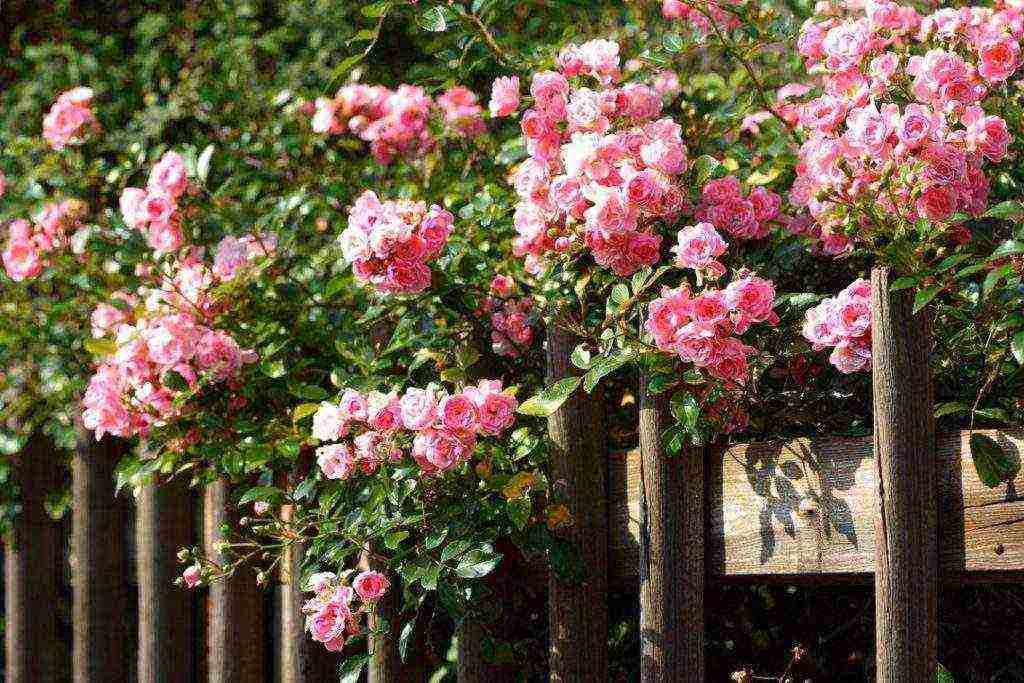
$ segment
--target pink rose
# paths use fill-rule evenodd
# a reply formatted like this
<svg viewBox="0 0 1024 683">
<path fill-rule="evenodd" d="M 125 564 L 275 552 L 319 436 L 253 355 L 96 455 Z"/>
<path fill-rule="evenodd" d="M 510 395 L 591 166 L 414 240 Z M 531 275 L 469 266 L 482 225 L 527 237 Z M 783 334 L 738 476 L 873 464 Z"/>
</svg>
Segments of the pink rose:
<svg viewBox="0 0 1024 683">
<path fill-rule="evenodd" d="M 166 152 L 151 171 L 147 186 L 151 191 L 156 190 L 164 192 L 175 198 L 182 196 L 188 185 L 187 174 L 184 161 L 180 154 L 173 152 Z"/>
<path fill-rule="evenodd" d="M 346 423 L 345 415 L 338 405 L 323 401 L 313 416 L 312 437 L 322 441 L 335 441 L 343 436 Z"/>
<path fill-rule="evenodd" d="M 326 478 L 334 480 L 347 479 L 355 470 L 355 459 L 351 444 L 343 443 L 319 447 L 316 451 L 318 465 Z"/>
<path fill-rule="evenodd" d="M 182 574 L 182 578 L 186 587 L 193 588 L 199 584 L 201 580 L 201 567 L 197 564 L 193 564 L 185 569 Z"/>
<path fill-rule="evenodd" d="M 437 405 L 435 396 L 431 390 L 414 388 L 409 388 L 402 397 L 399 405 L 403 424 L 405 428 L 414 431 L 424 429 L 433 424 L 437 417 Z"/>
<path fill-rule="evenodd" d="M 368 414 L 368 407 L 366 399 L 358 392 L 352 389 L 347 389 L 343 394 L 339 406 L 342 414 L 347 422 L 363 422 L 367 420 Z"/>
<path fill-rule="evenodd" d="M 352 582 L 352 586 L 356 593 L 363 602 L 373 602 L 378 600 L 386 594 L 390 587 L 390 582 L 384 574 L 376 571 L 368 570 L 360 573 Z"/>
<path fill-rule="evenodd" d="M 462 394 L 456 394 L 443 398 L 439 406 L 440 420 L 445 427 L 454 430 L 472 430 L 476 428 L 478 419 L 477 407 L 469 398 Z"/>
<path fill-rule="evenodd" d="M 492 94 L 489 106 L 490 116 L 495 117 L 504 117 L 513 113 L 518 109 L 520 97 L 520 84 L 518 76 L 506 76 L 496 78 L 492 86 Z"/>
<path fill-rule="evenodd" d="M 139 188 L 128 187 L 122 191 L 119 202 L 120 211 L 125 222 L 129 226 L 136 229 L 141 228 L 149 219 L 142 209 L 146 196 L 146 191 Z"/>
<path fill-rule="evenodd" d="M 1016 71 L 1020 61 L 1020 45 L 1015 38 L 1006 37 L 1001 39 L 997 38 L 990 38 L 977 46 L 979 61 L 978 73 L 987 80 L 994 83 L 1005 81 Z"/>
<path fill-rule="evenodd" d="M 954 213 L 956 209 L 956 203 L 954 189 L 947 185 L 931 185 L 924 190 L 917 202 L 917 210 L 923 216 L 931 220 L 944 220 Z"/>
</svg>

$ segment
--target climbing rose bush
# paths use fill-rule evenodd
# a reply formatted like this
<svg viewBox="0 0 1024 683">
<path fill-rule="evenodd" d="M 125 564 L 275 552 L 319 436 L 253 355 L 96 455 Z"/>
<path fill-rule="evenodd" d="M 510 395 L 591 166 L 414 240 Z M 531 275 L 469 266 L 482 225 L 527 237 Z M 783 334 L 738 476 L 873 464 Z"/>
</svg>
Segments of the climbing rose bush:
<svg viewBox="0 0 1024 683">
<path fill-rule="evenodd" d="M 435 100 L 428 96 L 422 87 L 404 84 L 393 90 L 380 86 L 350 84 L 341 88 L 333 98 L 317 98 L 311 124 L 315 132 L 328 135 L 352 134 L 369 143 L 371 151 L 379 163 L 387 165 L 398 159 L 415 159 L 432 151 L 437 145 L 438 141 L 429 124 L 436 113 L 447 132 L 455 136 L 473 138 L 486 132 L 482 107 L 478 103 L 476 94 L 464 86 L 455 86 L 444 92 Z"/>
<path fill-rule="evenodd" d="M 47 263 L 47 255 L 72 243 L 81 244 L 86 233 L 79 232 L 82 226 L 81 221 L 87 212 L 86 204 L 77 200 L 66 200 L 47 204 L 34 218 L 32 222 L 22 219 L 12 220 L 8 226 L 8 240 L 2 255 L 3 264 L 8 277 L 17 282 L 34 279 L 42 273 Z"/>
<path fill-rule="evenodd" d="M 777 324 L 778 316 L 774 313 L 775 289 L 771 282 L 741 270 L 735 279 L 723 289 L 706 287 L 695 294 L 688 283 L 674 289 L 665 288 L 650 304 L 645 327 L 653 336 L 656 346 L 662 351 L 674 354 L 682 360 L 708 372 L 710 376 L 731 384 L 743 384 L 748 376 L 748 357 L 757 350 L 742 343 L 737 335 L 742 335 L 755 323 Z M 677 265 L 717 278 L 725 273 L 724 265 L 713 259 L 725 253 L 728 245 L 710 223 L 702 223 L 681 229 L 678 236 Z"/>
<path fill-rule="evenodd" d="M 558 54 L 558 71 L 543 71 L 533 74 L 530 90 L 534 105 L 522 113 L 520 123 L 529 157 L 514 172 L 514 187 L 521 201 L 516 206 L 514 222 L 518 235 L 514 243 L 515 254 L 526 257 L 526 271 L 538 273 L 546 256 L 589 250 L 596 262 L 623 277 L 658 261 L 661 237 L 648 229 L 652 220 L 671 218 L 683 210 L 684 198 L 677 179 L 687 169 L 687 153 L 680 126 L 669 118 L 654 119 L 662 109 L 662 97 L 653 87 L 638 82 L 612 87 L 620 78 L 619 45 L 599 38 L 579 46 L 570 44 Z"/>
<path fill-rule="evenodd" d="M 182 256 L 151 272 L 152 286 L 142 286 L 134 295 L 116 293 L 109 302 L 98 305 L 91 315 L 93 337 L 106 339 L 108 344 L 97 348 L 110 350 L 91 378 L 83 399 L 82 419 L 86 428 L 95 432 L 97 440 L 108 434 L 127 438 L 147 435 L 152 427 L 166 426 L 169 421 L 190 411 L 189 399 L 207 384 L 233 383 L 242 366 L 257 361 L 255 351 L 241 348 L 231 335 L 218 327 L 218 316 L 231 312 L 228 299 L 215 295 L 218 286 L 237 277 L 245 268 L 273 255 L 274 238 L 249 236 L 239 239 L 229 236 L 221 241 L 212 267 L 203 257 L 202 249 L 187 249 Z"/>
<path fill-rule="evenodd" d="M 360 282 L 384 294 L 408 294 L 424 291 L 430 284 L 430 269 L 427 263 L 440 254 L 451 232 L 454 221 L 452 214 L 436 205 L 427 206 L 424 202 L 380 200 L 375 192 L 366 190 L 349 209 L 348 227 L 338 237 L 345 259 L 352 264 L 353 273 Z"/>
<path fill-rule="evenodd" d="M 806 21 L 797 44 L 810 72 L 821 75 L 820 93 L 804 104 L 798 122 L 807 137 L 800 150 L 797 176 L 789 195 L 794 205 L 807 207 L 822 233 L 869 242 L 873 235 L 891 236 L 901 225 L 913 225 L 920 219 L 947 228 L 986 211 L 990 187 L 986 167 L 1005 158 L 1011 138 L 1004 117 L 985 111 L 1002 85 L 1016 73 L 1020 65 L 1021 16 L 1018 9 L 961 8 L 940 10 L 924 17 L 914 8 L 889 2 L 822 6 L 822 15 Z M 854 241 L 847 240 L 844 250 L 854 247 Z"/>
<path fill-rule="evenodd" d="M 89 132 L 98 131 L 99 125 L 92 111 L 93 92 L 91 88 L 80 86 L 62 93 L 53 104 L 43 121 L 43 137 L 55 151 L 61 151 L 67 146 L 81 145 Z"/>
<path fill-rule="evenodd" d="M 858 279 L 841 291 L 838 296 L 826 299 L 816 306 L 807 310 L 802 334 L 812 345 L 816 352 L 831 346 L 830 362 L 841 372 L 845 374 L 870 370 L 872 357 L 871 332 L 871 285 L 869 280 Z"/>
<path fill-rule="evenodd" d="M 380 572 L 368 570 L 360 573 L 351 579 L 351 585 L 346 585 L 339 576 L 330 572 L 316 573 L 309 578 L 307 585 L 313 596 L 303 604 L 303 611 L 306 615 L 306 626 L 315 641 L 323 644 L 327 650 L 337 652 L 343 649 L 347 638 L 362 631 L 361 621 L 375 602 L 382 598 L 389 590 L 391 582 Z"/>
<path fill-rule="evenodd" d="M 481 380 L 478 384 L 453 394 L 432 387 L 407 389 L 404 394 L 373 392 L 364 395 L 353 389 L 346 390 L 338 403 L 323 402 L 313 416 L 312 436 L 322 442 L 332 442 L 317 448 L 317 463 L 327 479 L 345 479 L 358 471 L 371 475 L 383 462 L 400 463 L 408 454 L 425 475 L 435 475 L 452 469 L 468 461 L 479 436 L 499 437 L 514 424 L 516 403 L 514 396 L 503 392 L 500 380 Z"/>
</svg>

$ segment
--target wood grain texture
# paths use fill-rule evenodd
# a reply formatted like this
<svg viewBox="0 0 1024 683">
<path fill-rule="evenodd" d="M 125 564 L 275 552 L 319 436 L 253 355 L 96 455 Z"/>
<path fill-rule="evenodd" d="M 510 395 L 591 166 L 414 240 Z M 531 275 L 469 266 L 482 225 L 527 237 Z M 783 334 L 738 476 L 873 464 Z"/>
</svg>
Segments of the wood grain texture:
<svg viewBox="0 0 1024 683">
<path fill-rule="evenodd" d="M 209 587 L 206 615 L 206 667 L 208 683 L 245 683 L 264 680 L 267 666 L 264 633 L 265 614 L 264 597 L 258 586 L 250 567 L 244 567 L 230 579 L 216 581 Z M 203 519 L 205 552 L 213 561 L 221 562 L 224 558 L 215 545 L 224 538 L 220 525 L 237 516 L 237 512 L 230 509 L 229 502 L 230 485 L 222 478 L 206 486 L 204 493 Z"/>
<path fill-rule="evenodd" d="M 135 529 L 138 594 L 138 683 L 173 683 L 192 679 L 195 666 L 194 637 L 193 629 L 195 602 L 192 592 L 174 585 L 178 563 L 176 555 L 179 548 L 193 545 L 193 500 L 186 482 L 178 480 L 161 484 L 153 483 L 141 487 L 137 496 Z"/>
<path fill-rule="evenodd" d="M 313 641 L 305 627 L 305 616 L 302 612 L 302 606 L 305 601 L 301 588 L 302 568 L 306 552 L 305 543 L 292 543 L 284 553 L 278 574 L 276 602 L 277 655 L 277 683 L 318 683 L 322 681 L 331 681 L 337 678 L 337 669 L 341 657 L 328 651 L 319 643 Z M 290 521 L 294 513 L 293 505 L 283 505 L 280 513 L 283 521 Z"/>
<path fill-rule="evenodd" d="M 893 276 L 889 268 L 877 266 L 872 273 L 872 370 L 875 460 L 877 469 L 876 556 L 875 580 L 876 680 L 888 683 L 912 683 L 934 679 L 937 663 L 938 530 L 933 387 L 930 365 L 930 332 L 927 310 L 913 314 L 914 290 L 891 291 Z"/>
<path fill-rule="evenodd" d="M 73 645 L 72 676 L 75 683 L 92 683 L 127 680 L 129 676 L 132 640 L 125 614 L 129 613 L 128 594 L 128 569 L 124 531 L 129 512 L 126 500 L 114 496 L 115 469 L 126 448 L 125 444 L 109 436 L 97 443 L 90 432 L 80 428 L 72 467 L 72 531 Z"/>
<path fill-rule="evenodd" d="M 689 449 L 674 457 L 667 456 L 661 435 L 674 421 L 669 413 L 667 395 L 650 395 L 647 390 L 647 375 L 640 373 L 639 435 L 641 472 L 639 498 L 640 509 L 639 542 L 641 681 L 645 683 L 668 681 L 699 683 L 704 681 L 704 627 L 703 596 L 705 579 L 704 494 L 705 453 L 703 449 Z"/>
<path fill-rule="evenodd" d="M 58 478 L 61 471 L 52 442 L 43 435 L 32 437 L 11 464 L 11 477 L 5 485 L 19 490 L 21 508 L 4 540 L 5 682 L 10 683 L 25 683 L 60 680 L 64 677 L 58 673 L 59 638 L 57 623 L 61 561 L 61 526 L 49 518 L 44 508 L 46 494 L 58 491 L 61 483 Z"/>
<path fill-rule="evenodd" d="M 875 459 L 871 437 L 851 437 L 737 445 L 707 461 L 707 577 L 720 580 L 851 581 L 870 580 L 874 572 L 876 538 L 874 520 L 877 503 Z M 979 481 L 969 451 L 970 431 L 940 434 L 937 438 L 937 490 L 939 517 L 939 571 L 941 580 L 1020 581 L 1024 576 L 1024 469 L 1009 483 L 990 489 Z M 639 519 L 640 461 L 638 452 L 612 454 L 610 467 L 611 573 L 617 584 L 635 584 L 637 580 Z M 1024 430 L 976 430 L 998 441 L 1016 463 L 1024 457 Z"/>
<path fill-rule="evenodd" d="M 587 395 L 581 388 L 548 418 L 548 431 L 551 442 L 551 481 L 565 498 L 574 523 L 568 531 L 568 539 L 581 560 L 585 576 L 581 582 L 560 581 L 553 571 L 549 580 L 550 674 L 552 682 L 604 681 L 607 677 L 608 500 L 606 446 L 603 428 L 603 406 L 599 397 Z M 547 333 L 547 385 L 578 372 L 570 363 L 570 356 L 579 340 L 551 323 Z"/>
<path fill-rule="evenodd" d="M 403 590 L 400 578 L 389 572 L 386 565 L 375 560 L 370 553 L 364 552 L 360 560 L 360 569 L 370 569 L 387 574 L 390 584 L 388 592 L 374 604 L 368 617 L 368 627 L 371 632 L 380 628 L 385 622 L 388 628 L 386 633 L 373 635 L 368 639 L 368 648 L 370 655 L 366 672 L 367 683 L 400 683 L 403 679 L 402 664 L 398 648 L 399 635 L 401 630 L 399 620 Z"/>
</svg>

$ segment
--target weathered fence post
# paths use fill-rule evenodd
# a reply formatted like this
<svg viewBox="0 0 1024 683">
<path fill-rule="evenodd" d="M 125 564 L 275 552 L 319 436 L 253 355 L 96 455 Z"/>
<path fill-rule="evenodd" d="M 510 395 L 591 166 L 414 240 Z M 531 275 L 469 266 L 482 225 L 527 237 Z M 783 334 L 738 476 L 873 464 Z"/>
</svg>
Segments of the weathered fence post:
<svg viewBox="0 0 1024 683">
<path fill-rule="evenodd" d="M 244 567 L 228 580 L 214 582 L 209 589 L 207 612 L 207 673 L 209 683 L 244 683 L 263 680 L 265 673 L 264 632 L 264 598 L 249 567 Z M 206 554 L 215 561 L 222 561 L 223 557 L 216 545 L 225 538 L 220 527 L 231 519 L 228 511 L 230 486 L 226 479 L 222 478 L 206 486 L 204 494 L 204 541 Z"/>
<path fill-rule="evenodd" d="M 388 633 L 375 635 L 369 638 L 368 646 L 370 657 L 367 668 L 367 683 L 397 683 L 402 681 L 402 664 L 398 649 L 399 629 L 397 618 L 401 611 L 402 589 L 400 579 L 375 562 L 370 552 L 364 552 L 360 562 L 361 569 L 372 569 L 386 573 L 391 584 L 390 591 L 375 604 L 369 615 L 368 624 L 370 631 L 376 630 L 383 620 L 390 626 Z"/>
<path fill-rule="evenodd" d="M 892 274 L 887 267 L 877 267 L 872 272 L 874 448 L 878 471 L 879 508 L 876 523 L 876 642 L 877 680 L 884 683 L 934 681 L 936 669 L 937 633 L 937 546 L 936 449 L 933 410 L 933 392 L 929 359 L 930 329 L 926 311 L 913 315 L 913 290 L 891 292 Z"/>
<path fill-rule="evenodd" d="M 136 560 L 138 576 L 138 683 L 171 683 L 192 679 L 194 670 L 193 613 L 195 603 L 192 592 L 173 584 L 179 566 L 175 555 L 179 548 L 193 545 L 193 500 L 186 481 L 175 480 L 164 484 L 150 483 L 139 488 L 136 504 Z"/>
<path fill-rule="evenodd" d="M 129 680 L 131 635 L 128 626 L 127 572 L 124 537 L 128 511 L 126 502 L 115 497 L 114 490 L 116 465 L 125 451 L 124 443 L 108 436 L 98 443 L 88 431 L 80 430 L 72 467 L 73 506 L 72 511 L 73 654 L 72 671 L 74 683 L 86 683 Z"/>
<path fill-rule="evenodd" d="M 704 680 L 704 629 L 703 596 L 705 578 L 704 555 L 704 488 L 705 450 L 686 448 L 678 457 L 668 458 L 662 440 L 663 431 L 672 423 L 665 394 L 653 396 L 649 390 L 647 373 L 642 371 L 640 378 L 639 438 L 640 444 L 640 532 L 639 537 L 641 682 L 669 681 L 700 683 Z"/>
<path fill-rule="evenodd" d="M 483 649 L 484 630 L 479 623 L 470 618 L 466 618 L 457 630 L 458 642 L 457 675 L 457 683 L 479 683 L 484 681 L 486 667 Z"/>
<path fill-rule="evenodd" d="M 318 683 L 322 681 L 331 681 L 337 678 L 338 655 L 329 652 L 320 644 L 313 641 L 305 628 L 305 617 L 301 609 L 304 600 L 301 583 L 302 566 L 304 561 L 305 545 L 301 543 L 294 543 L 286 550 L 281 565 L 277 589 L 278 663 L 278 683 Z M 281 520 L 290 521 L 294 511 L 293 506 L 284 504 L 281 511 Z"/>
<path fill-rule="evenodd" d="M 551 456 L 551 478 L 554 485 L 564 487 L 572 522 L 568 537 L 573 549 L 580 557 L 585 575 L 583 582 L 561 581 L 553 571 L 549 581 L 550 672 L 552 681 L 570 683 L 581 681 L 604 681 L 607 677 L 607 634 L 608 618 L 607 601 L 608 573 L 607 462 L 601 401 L 579 390 L 548 418 L 548 431 L 553 446 Z M 552 322 L 547 330 L 547 380 L 549 384 L 578 372 L 570 363 L 570 356 L 579 340 L 576 336 L 559 328 Z"/>
<path fill-rule="evenodd" d="M 44 499 L 47 493 L 57 490 L 63 467 L 50 440 L 38 434 L 31 437 L 12 464 L 10 487 L 19 489 L 21 509 L 4 541 L 5 583 L 5 682 L 12 683 L 58 680 L 58 630 L 56 605 L 59 601 L 61 526 L 49 518 L 44 509 Z"/>
</svg>

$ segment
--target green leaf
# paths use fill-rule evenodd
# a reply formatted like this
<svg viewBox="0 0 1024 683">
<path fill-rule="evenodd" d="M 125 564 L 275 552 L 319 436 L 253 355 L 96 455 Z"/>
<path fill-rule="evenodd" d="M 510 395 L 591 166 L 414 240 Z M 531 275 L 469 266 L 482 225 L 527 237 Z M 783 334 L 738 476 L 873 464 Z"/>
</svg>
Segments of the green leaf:
<svg viewBox="0 0 1024 683">
<path fill-rule="evenodd" d="M 503 557 L 500 553 L 489 552 L 482 550 L 473 550 L 464 557 L 455 570 L 456 575 L 461 577 L 474 579 L 483 577 L 490 573 L 498 564 Z"/>
<path fill-rule="evenodd" d="M 937 419 L 944 416 L 966 411 L 969 407 L 963 403 L 953 402 L 946 403 L 940 404 L 935 407 L 934 416 Z"/>
<path fill-rule="evenodd" d="M 293 424 L 314 413 L 318 410 L 320 404 L 314 403 L 305 403 L 297 406 L 293 409 L 292 416 L 292 420 Z"/>
<path fill-rule="evenodd" d="M 682 37 L 675 33 L 671 33 L 666 35 L 663 42 L 663 46 L 666 52 L 673 54 L 680 52 L 685 48 L 686 42 Z"/>
<path fill-rule="evenodd" d="M 992 438 L 980 433 L 973 433 L 970 438 L 970 446 L 972 458 L 978 475 L 983 484 L 991 488 L 999 486 L 1002 482 L 1007 481 L 1014 475 L 1013 467 L 1004 449 Z"/>
<path fill-rule="evenodd" d="M 918 291 L 915 297 L 913 309 L 913 313 L 916 314 L 930 303 L 944 288 L 944 284 L 931 285 Z"/>
<path fill-rule="evenodd" d="M 407 659 L 408 648 L 414 632 L 415 623 L 415 619 L 412 619 L 404 625 L 400 633 L 399 642 L 399 653 L 401 659 L 404 663 Z"/>
<path fill-rule="evenodd" d="M 912 277 L 901 277 L 894 281 L 890 286 L 890 291 L 898 291 L 912 287 L 918 284 L 918 278 Z"/>
<path fill-rule="evenodd" d="M 984 217 L 991 218 L 1006 219 L 1011 217 L 1024 211 L 1024 207 L 1017 201 L 1005 201 L 990 208 L 984 215 Z"/>
<path fill-rule="evenodd" d="M 213 144 L 209 144 L 200 155 L 197 161 L 196 170 L 197 176 L 201 184 L 205 185 L 209 172 L 213 153 L 215 148 Z"/>
<path fill-rule="evenodd" d="M 624 351 L 613 356 L 600 356 L 593 361 L 583 383 L 584 390 L 588 393 L 592 392 L 602 378 L 626 364 L 632 356 Z"/>
<path fill-rule="evenodd" d="M 440 559 L 441 563 L 445 563 L 455 558 L 460 556 L 468 550 L 472 544 L 470 541 L 462 540 L 456 540 L 446 545 L 441 554 Z"/>
<path fill-rule="evenodd" d="M 589 369 L 591 362 L 591 353 L 585 344 L 579 344 L 574 350 L 570 358 L 573 365 L 580 369 L 585 370 Z"/>
<path fill-rule="evenodd" d="M 259 486 L 248 490 L 241 496 L 237 504 L 239 507 L 255 501 L 260 500 L 270 501 L 278 497 L 282 493 L 279 488 L 268 486 Z"/>
<path fill-rule="evenodd" d="M 517 411 L 521 414 L 542 417 L 547 417 L 556 411 L 582 383 L 584 378 L 577 376 L 562 379 L 526 401 L 519 406 Z"/>
<path fill-rule="evenodd" d="M 710 155 L 704 155 L 694 160 L 691 166 L 694 173 L 695 182 L 698 186 L 702 186 L 716 174 L 721 165 L 719 161 Z"/>
<path fill-rule="evenodd" d="M 409 536 L 409 531 L 399 531 L 388 535 L 385 539 L 384 544 L 387 549 L 392 550 L 396 550 L 403 540 Z"/>
<path fill-rule="evenodd" d="M 673 416 L 685 427 L 688 432 L 692 432 L 696 431 L 700 414 L 700 407 L 695 396 L 687 391 L 681 391 L 672 396 L 670 403 L 670 409 Z"/>
<path fill-rule="evenodd" d="M 346 657 L 338 669 L 339 683 L 358 683 L 361 677 L 364 668 L 370 656 L 365 654 L 354 656 Z"/>
<path fill-rule="evenodd" d="M 1017 254 L 1024 253 L 1024 241 L 1016 240 L 1006 240 L 997 247 L 989 258 L 989 260 L 994 260 Z"/>
<path fill-rule="evenodd" d="M 99 339 L 87 338 L 83 342 L 84 347 L 90 353 L 96 356 L 106 356 L 115 353 L 117 349 L 117 344 L 115 340 L 103 338 Z"/>
<path fill-rule="evenodd" d="M 982 288 L 983 296 L 987 297 L 1006 274 L 1006 268 L 996 268 L 988 273 L 983 283 Z"/>
<path fill-rule="evenodd" d="M 361 8 L 362 15 L 369 18 L 378 18 L 387 13 L 390 3 L 385 1 L 377 2 L 365 6 Z"/>
<path fill-rule="evenodd" d="M 940 663 L 937 664 L 936 679 L 936 683 L 956 683 L 951 673 Z"/>
<path fill-rule="evenodd" d="M 1024 365 L 1024 331 L 1020 331 L 1012 338 L 1010 348 L 1015 358 L 1019 364 Z"/>
<path fill-rule="evenodd" d="M 418 23 L 420 27 L 427 31 L 434 32 L 444 32 L 448 27 L 452 18 L 448 10 L 440 6 L 436 6 L 427 9 L 420 17 Z"/>
<path fill-rule="evenodd" d="M 262 363 L 260 367 L 261 371 L 268 377 L 275 379 L 282 377 L 287 373 L 287 371 L 283 361 L 277 360 Z"/>
</svg>

